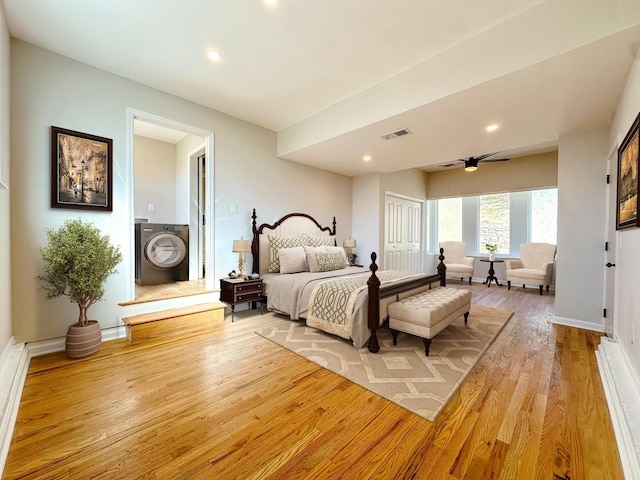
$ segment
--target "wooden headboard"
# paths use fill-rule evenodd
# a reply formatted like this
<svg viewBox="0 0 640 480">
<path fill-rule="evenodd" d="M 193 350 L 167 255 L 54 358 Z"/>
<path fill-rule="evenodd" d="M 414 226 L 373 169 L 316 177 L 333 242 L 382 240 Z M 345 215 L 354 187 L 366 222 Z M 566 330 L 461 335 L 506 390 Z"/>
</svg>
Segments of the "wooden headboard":
<svg viewBox="0 0 640 480">
<path fill-rule="evenodd" d="M 251 246 L 251 252 L 253 256 L 253 263 L 252 272 L 262 274 L 266 272 L 264 265 L 268 262 L 269 245 L 268 240 L 269 235 L 281 237 L 291 237 L 306 234 L 310 236 L 336 236 L 336 220 L 333 216 L 333 227 L 324 227 L 316 220 L 308 214 L 300 213 L 291 213 L 284 216 L 272 224 L 263 223 L 258 228 L 256 210 L 254 207 L 252 215 L 252 224 L 253 238 Z"/>
</svg>

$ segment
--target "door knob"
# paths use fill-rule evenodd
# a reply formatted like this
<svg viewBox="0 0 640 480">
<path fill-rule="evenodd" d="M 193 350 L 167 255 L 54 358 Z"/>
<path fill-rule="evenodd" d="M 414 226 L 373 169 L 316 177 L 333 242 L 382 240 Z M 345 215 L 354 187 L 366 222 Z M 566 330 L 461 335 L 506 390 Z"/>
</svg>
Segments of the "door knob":
<svg viewBox="0 0 640 480">
<path fill-rule="evenodd" d="M 607 262 L 606 265 L 606 267 L 611 268 L 611 267 L 615 267 L 615 263 L 613 263 Z"/>
</svg>

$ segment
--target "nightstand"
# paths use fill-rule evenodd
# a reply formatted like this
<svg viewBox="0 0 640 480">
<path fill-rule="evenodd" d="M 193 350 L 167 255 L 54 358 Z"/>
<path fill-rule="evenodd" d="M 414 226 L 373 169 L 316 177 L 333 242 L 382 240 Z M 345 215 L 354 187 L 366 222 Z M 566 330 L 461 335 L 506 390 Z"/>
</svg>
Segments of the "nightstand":
<svg viewBox="0 0 640 480">
<path fill-rule="evenodd" d="M 234 310 L 236 304 L 252 302 L 252 308 L 255 308 L 255 302 L 261 302 L 261 314 L 265 299 L 263 295 L 263 290 L 262 279 L 236 279 L 224 278 L 220 280 L 220 300 L 225 303 L 231 305 L 232 315 L 232 323 L 234 319 Z"/>
</svg>

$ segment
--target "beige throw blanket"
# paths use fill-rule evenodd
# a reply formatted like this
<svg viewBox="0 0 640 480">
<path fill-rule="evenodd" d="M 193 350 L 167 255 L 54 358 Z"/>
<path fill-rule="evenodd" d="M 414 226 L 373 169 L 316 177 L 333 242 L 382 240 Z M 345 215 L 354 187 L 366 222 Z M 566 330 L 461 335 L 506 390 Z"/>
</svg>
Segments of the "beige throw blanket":
<svg viewBox="0 0 640 480">
<path fill-rule="evenodd" d="M 338 279 L 325 281 L 317 285 L 312 292 L 310 297 L 307 318 L 307 325 L 346 339 L 352 339 L 352 323 L 355 303 L 359 293 L 366 288 L 370 274 L 362 274 Z M 395 271 L 381 271 L 376 274 L 381 284 L 418 275 L 414 273 Z M 363 316 L 364 322 L 367 316 Z"/>
</svg>

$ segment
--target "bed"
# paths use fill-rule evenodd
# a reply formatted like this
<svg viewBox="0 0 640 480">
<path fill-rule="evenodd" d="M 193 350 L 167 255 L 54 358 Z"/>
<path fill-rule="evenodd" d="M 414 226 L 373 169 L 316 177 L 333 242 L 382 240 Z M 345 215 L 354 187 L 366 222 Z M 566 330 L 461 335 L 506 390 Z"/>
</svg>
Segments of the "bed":
<svg viewBox="0 0 640 480">
<path fill-rule="evenodd" d="M 437 274 L 388 271 L 378 271 L 376 252 L 371 253 L 371 263 L 369 267 L 349 266 L 343 248 L 336 245 L 336 221 L 334 216 L 331 227 L 323 226 L 310 215 L 302 213 L 291 213 L 283 216 L 272 224 L 264 223 L 258 225 L 255 208 L 252 215 L 253 238 L 251 248 L 253 259 L 252 272 L 260 275 L 263 281 L 263 292 L 268 310 L 289 316 L 293 320 L 305 319 L 307 325 L 350 340 L 356 348 L 366 347 L 373 353 L 379 352 L 379 346 L 376 332 L 388 318 L 387 308 L 389 304 L 429 288 L 434 284 L 445 285 L 444 255 L 441 250 Z"/>
</svg>

